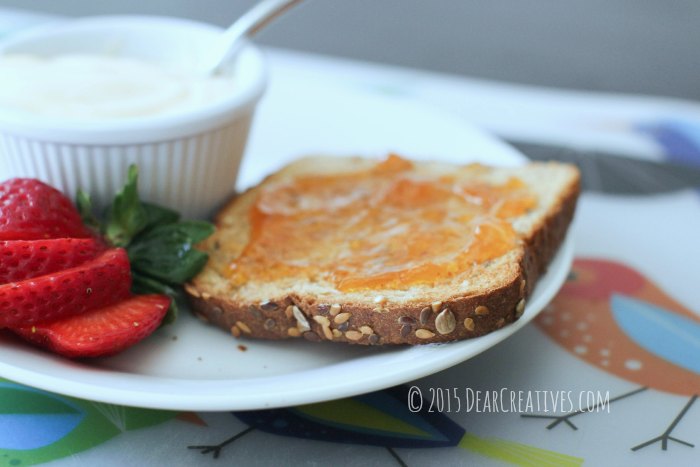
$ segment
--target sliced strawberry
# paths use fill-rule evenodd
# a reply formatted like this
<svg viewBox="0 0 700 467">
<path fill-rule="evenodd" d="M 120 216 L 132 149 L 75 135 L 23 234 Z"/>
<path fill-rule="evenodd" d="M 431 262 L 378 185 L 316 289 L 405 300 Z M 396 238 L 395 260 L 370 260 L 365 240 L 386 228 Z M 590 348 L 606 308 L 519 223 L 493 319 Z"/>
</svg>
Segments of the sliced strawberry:
<svg viewBox="0 0 700 467">
<path fill-rule="evenodd" d="M 79 266 L 27 280 L 0 285 L 0 328 L 6 327 L 13 328 L 48 321 L 79 314 L 115 303 L 129 296 L 131 281 L 130 264 L 125 250 L 114 248 L 106 251 L 95 258 Z"/>
<path fill-rule="evenodd" d="M 36 240 L 22 240 L 0 241 L 0 284 L 11 282 L 16 282 L 52 273 L 77 266 L 96 257 L 105 247 L 102 242 L 92 238 L 84 239 L 60 238 L 62 239 Z"/>
<path fill-rule="evenodd" d="M 78 238 L 91 237 L 91 233 L 83 224 L 80 215 L 69 199 L 59 191 L 52 187 L 35 179 L 11 179 L 0 184 L 0 240 L 25 240 L 69 237 Z"/>
<path fill-rule="evenodd" d="M 170 298 L 164 295 L 137 295 L 121 302 L 80 315 L 61 319 L 50 323 L 23 327 L 14 331 L 23 338 L 56 353 L 70 358 L 106 356 L 115 354 L 137 343 L 155 331 L 165 315 L 170 304 Z"/>
</svg>

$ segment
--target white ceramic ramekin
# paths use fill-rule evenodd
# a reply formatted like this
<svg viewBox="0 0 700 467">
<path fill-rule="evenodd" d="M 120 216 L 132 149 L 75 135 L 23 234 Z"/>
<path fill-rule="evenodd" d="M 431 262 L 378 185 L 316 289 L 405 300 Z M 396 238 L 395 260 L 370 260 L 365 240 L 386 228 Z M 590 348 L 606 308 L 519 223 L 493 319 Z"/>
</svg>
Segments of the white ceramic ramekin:
<svg viewBox="0 0 700 467">
<path fill-rule="evenodd" d="M 47 182 L 73 197 L 78 187 L 89 191 L 98 206 L 105 206 L 122 185 L 129 165 L 136 162 L 140 170 L 140 191 L 144 199 L 178 209 L 186 218 L 208 217 L 232 193 L 256 105 L 266 86 L 266 67 L 258 49 L 248 44 L 241 53 L 230 72 L 236 84 L 234 92 L 226 98 L 191 112 L 160 116 L 129 118 L 102 122 L 74 123 L 50 118 L 30 117 L 0 110 L 0 177 L 35 177 Z M 89 18 L 59 23 L 17 35 L 0 44 L 0 53 L 26 53 L 46 56 L 64 53 L 108 53 L 165 63 L 189 64 L 193 66 L 221 31 L 218 27 L 181 19 L 140 16 L 110 16 Z"/>
</svg>

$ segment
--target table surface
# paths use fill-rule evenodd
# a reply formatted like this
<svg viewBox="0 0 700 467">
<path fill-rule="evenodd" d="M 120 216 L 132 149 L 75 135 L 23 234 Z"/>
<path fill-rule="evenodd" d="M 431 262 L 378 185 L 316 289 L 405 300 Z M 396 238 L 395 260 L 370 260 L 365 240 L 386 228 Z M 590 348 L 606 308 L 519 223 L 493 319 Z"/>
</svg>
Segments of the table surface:
<svg viewBox="0 0 700 467">
<path fill-rule="evenodd" d="M 502 465 L 507 462 L 522 465 L 697 465 L 700 461 L 700 307 L 696 270 L 700 260 L 700 106 L 689 102 L 665 99 L 567 92 L 502 84 L 268 49 L 272 76 L 294 75 L 311 83 L 329 81 L 367 95 L 386 95 L 453 113 L 513 143 L 532 159 L 558 159 L 578 163 L 584 174 L 584 191 L 572 230 L 576 244 L 576 259 L 571 281 L 539 318 L 504 343 L 460 365 L 398 388 L 322 404 L 269 411 L 210 413 L 180 413 L 110 406 L 46 393 L 8 381 L 0 381 L 0 465 L 28 465 L 47 462 L 58 465 L 124 464 L 155 465 L 227 464 L 258 465 L 392 465 Z M 45 20 L 34 15 L 0 10 L 0 35 Z M 426 403 L 422 410 L 411 411 L 407 403 L 409 387 L 419 388 Z M 454 400 L 456 390 L 462 406 L 428 407 L 441 398 Z M 513 395 L 520 406 L 499 405 L 493 398 Z"/>
</svg>

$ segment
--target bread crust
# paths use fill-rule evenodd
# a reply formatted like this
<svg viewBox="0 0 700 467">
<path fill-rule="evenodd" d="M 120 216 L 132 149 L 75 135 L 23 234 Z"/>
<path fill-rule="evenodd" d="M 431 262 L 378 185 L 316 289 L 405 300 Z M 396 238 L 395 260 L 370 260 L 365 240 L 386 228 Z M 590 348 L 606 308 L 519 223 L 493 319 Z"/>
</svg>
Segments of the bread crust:
<svg viewBox="0 0 700 467">
<path fill-rule="evenodd" d="M 439 302 L 412 303 L 403 305 L 377 303 L 375 307 L 353 302 L 335 304 L 317 301 L 316 297 L 290 294 L 265 303 L 245 303 L 214 295 L 199 289 L 195 282 L 185 287 L 194 313 L 202 320 L 226 329 L 236 337 L 242 336 L 269 339 L 305 338 L 310 341 L 332 341 L 366 345 L 389 344 L 416 344 L 441 343 L 477 337 L 498 329 L 519 318 L 535 285 L 550 263 L 563 241 L 574 214 L 580 189 L 580 182 L 577 176 L 575 180 L 559 197 L 558 204 L 525 241 L 524 249 L 503 285 L 478 295 L 464 296 L 451 296 Z"/>
</svg>

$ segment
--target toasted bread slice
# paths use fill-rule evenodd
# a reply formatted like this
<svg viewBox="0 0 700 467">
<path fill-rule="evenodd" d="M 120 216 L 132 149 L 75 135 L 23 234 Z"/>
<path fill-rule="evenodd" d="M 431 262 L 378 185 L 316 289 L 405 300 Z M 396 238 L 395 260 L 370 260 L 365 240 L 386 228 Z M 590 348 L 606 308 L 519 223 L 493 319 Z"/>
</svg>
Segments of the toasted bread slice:
<svg viewBox="0 0 700 467">
<path fill-rule="evenodd" d="M 314 341 L 326 340 L 362 344 L 419 344 L 450 341 L 483 335 L 518 319 L 534 285 L 559 247 L 572 220 L 579 191 L 579 173 L 574 166 L 556 163 L 535 163 L 513 168 L 494 168 L 477 165 L 461 166 L 432 162 L 408 162 L 393 156 L 385 161 L 359 158 L 310 157 L 294 162 L 231 201 L 217 216 L 217 231 L 202 247 L 211 255 L 208 265 L 186 288 L 195 312 L 201 317 L 238 335 L 269 339 L 301 337 Z"/>
</svg>

